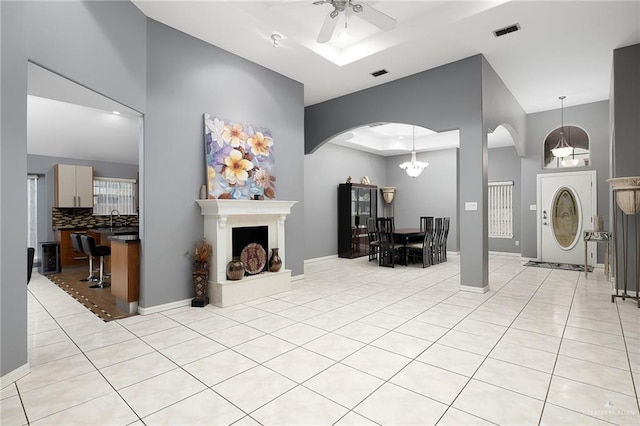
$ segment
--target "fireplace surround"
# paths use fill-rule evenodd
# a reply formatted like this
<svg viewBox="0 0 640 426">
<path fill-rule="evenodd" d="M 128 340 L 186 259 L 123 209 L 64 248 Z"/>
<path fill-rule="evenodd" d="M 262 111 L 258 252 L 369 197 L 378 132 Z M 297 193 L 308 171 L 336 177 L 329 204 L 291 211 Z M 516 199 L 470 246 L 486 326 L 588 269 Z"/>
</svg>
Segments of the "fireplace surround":
<svg viewBox="0 0 640 426">
<path fill-rule="evenodd" d="M 213 246 L 213 257 L 210 265 L 209 286 L 209 296 L 213 304 L 220 307 L 226 307 L 290 290 L 291 286 L 291 270 L 283 268 L 277 273 L 266 271 L 258 274 L 247 276 L 238 281 L 226 280 L 226 264 L 233 259 L 233 229 L 244 227 L 267 227 L 268 246 L 264 248 L 269 257 L 272 248 L 279 248 L 279 254 L 286 266 L 285 221 L 296 201 L 266 200 L 231 200 L 209 199 L 207 200 L 196 200 L 204 218 L 204 235 Z"/>
</svg>

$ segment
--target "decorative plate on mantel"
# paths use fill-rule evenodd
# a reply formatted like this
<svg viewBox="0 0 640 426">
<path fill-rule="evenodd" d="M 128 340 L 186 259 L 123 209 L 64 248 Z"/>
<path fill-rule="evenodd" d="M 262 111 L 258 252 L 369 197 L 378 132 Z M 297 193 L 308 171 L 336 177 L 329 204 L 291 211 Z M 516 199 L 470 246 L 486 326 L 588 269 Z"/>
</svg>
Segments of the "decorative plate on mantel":
<svg viewBox="0 0 640 426">
<path fill-rule="evenodd" d="M 251 243 L 244 247 L 241 253 L 241 260 L 244 264 L 246 272 L 251 275 L 256 274 L 262 272 L 266 264 L 267 257 L 265 249 L 260 244 L 256 243 Z"/>
</svg>

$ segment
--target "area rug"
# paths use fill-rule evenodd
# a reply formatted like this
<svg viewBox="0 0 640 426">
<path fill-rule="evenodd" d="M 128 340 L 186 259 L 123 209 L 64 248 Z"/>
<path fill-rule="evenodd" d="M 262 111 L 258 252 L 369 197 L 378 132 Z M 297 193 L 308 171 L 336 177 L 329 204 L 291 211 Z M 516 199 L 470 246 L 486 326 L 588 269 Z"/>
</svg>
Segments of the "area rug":
<svg viewBox="0 0 640 426">
<path fill-rule="evenodd" d="M 537 261 L 528 261 L 524 266 L 538 267 L 542 268 L 553 269 L 557 269 L 574 271 L 583 272 L 584 270 L 584 265 L 580 265 L 564 263 L 543 262 Z M 592 272 L 594 267 L 588 266 L 587 268 L 588 272 Z"/>
<path fill-rule="evenodd" d="M 93 289 L 88 287 L 92 284 L 79 280 L 86 278 L 87 272 L 86 268 L 70 268 L 59 273 L 46 275 L 44 276 L 58 286 L 76 300 L 101 319 L 106 322 L 117 319 L 125 318 L 131 315 L 117 309 L 115 303 L 115 298 L 111 293 L 111 287 Z"/>
</svg>

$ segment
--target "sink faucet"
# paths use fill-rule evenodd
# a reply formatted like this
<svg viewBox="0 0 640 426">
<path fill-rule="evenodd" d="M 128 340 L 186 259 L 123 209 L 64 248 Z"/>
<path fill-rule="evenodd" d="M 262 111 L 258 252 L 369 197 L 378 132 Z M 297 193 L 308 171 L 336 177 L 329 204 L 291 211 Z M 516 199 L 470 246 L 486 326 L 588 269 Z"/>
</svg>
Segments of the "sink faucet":
<svg viewBox="0 0 640 426">
<path fill-rule="evenodd" d="M 110 213 L 110 227 L 113 228 L 113 220 L 114 212 L 116 213 L 118 217 L 120 217 L 120 213 L 117 209 L 113 209 Z"/>
</svg>

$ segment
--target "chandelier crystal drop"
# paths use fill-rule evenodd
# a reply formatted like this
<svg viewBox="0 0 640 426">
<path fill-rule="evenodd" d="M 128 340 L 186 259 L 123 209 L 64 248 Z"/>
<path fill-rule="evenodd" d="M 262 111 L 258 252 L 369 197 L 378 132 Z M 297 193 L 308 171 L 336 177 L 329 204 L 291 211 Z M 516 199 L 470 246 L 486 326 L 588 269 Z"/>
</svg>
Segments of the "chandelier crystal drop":
<svg viewBox="0 0 640 426">
<path fill-rule="evenodd" d="M 426 167 L 428 167 L 429 163 L 420 161 L 417 161 L 416 153 L 415 148 L 415 126 L 412 127 L 413 133 L 411 159 L 409 162 L 404 162 L 399 165 L 399 167 L 406 171 L 407 175 L 411 177 L 415 177 L 419 176 Z"/>
<path fill-rule="evenodd" d="M 561 122 L 560 135 L 558 143 L 551 151 L 554 156 L 560 158 L 564 158 L 569 156 L 574 153 L 574 149 L 569 143 L 566 139 L 564 132 L 563 107 L 563 102 L 566 96 L 560 96 L 559 98 L 561 101 Z"/>
</svg>

